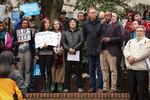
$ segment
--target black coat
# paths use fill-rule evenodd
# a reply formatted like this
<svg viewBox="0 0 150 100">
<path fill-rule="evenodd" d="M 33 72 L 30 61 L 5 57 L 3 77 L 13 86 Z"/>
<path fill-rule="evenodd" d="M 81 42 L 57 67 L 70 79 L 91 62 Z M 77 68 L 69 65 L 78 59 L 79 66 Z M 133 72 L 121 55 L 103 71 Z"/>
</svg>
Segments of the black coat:
<svg viewBox="0 0 150 100">
<path fill-rule="evenodd" d="M 84 39 L 86 40 L 87 46 L 87 52 L 89 56 L 99 56 L 100 55 L 100 51 L 98 49 L 100 41 L 100 38 L 98 34 L 97 34 L 101 27 L 101 22 L 99 18 L 97 17 L 95 21 L 90 20 L 90 19 L 86 21 L 85 21 L 83 30 L 84 34 Z"/>
<path fill-rule="evenodd" d="M 77 29 L 74 31 L 70 31 L 72 30 L 66 31 L 64 32 L 62 36 L 61 42 L 65 52 L 68 52 L 70 47 L 71 48 L 75 49 L 75 51 L 80 51 L 84 40 L 83 38 L 83 34 L 81 30 Z"/>
</svg>

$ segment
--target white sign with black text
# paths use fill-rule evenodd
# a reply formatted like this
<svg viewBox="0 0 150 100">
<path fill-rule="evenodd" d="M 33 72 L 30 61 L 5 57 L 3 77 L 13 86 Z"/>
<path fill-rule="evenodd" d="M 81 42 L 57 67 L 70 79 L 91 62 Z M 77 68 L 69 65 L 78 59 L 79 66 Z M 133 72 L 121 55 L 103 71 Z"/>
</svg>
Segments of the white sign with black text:
<svg viewBox="0 0 150 100">
<path fill-rule="evenodd" d="M 32 40 L 31 39 L 31 32 L 30 28 L 26 28 L 28 29 L 20 29 L 16 31 L 17 33 L 17 38 L 18 42 L 24 42 Z"/>
<path fill-rule="evenodd" d="M 35 35 L 35 47 L 38 48 L 42 48 L 45 46 L 43 45 L 57 46 L 58 42 L 57 41 L 57 34 L 55 32 L 49 31 L 43 31 L 45 32 L 40 32 Z"/>
</svg>

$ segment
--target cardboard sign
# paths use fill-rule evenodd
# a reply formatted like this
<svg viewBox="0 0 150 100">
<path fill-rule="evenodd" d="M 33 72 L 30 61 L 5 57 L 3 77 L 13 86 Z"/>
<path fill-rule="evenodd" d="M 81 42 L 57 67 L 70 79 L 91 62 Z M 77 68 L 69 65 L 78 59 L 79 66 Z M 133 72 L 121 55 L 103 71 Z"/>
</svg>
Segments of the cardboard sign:
<svg viewBox="0 0 150 100">
<path fill-rule="evenodd" d="M 21 29 L 17 30 L 17 38 L 18 42 L 24 42 L 32 40 L 31 39 L 31 32 L 29 28 L 25 29 Z"/>
<path fill-rule="evenodd" d="M 20 5 L 20 11 L 22 11 L 26 14 L 23 16 L 27 16 L 36 15 L 40 14 L 40 10 L 38 4 L 39 3 L 29 3 L 31 4 L 26 4 Z"/>
</svg>

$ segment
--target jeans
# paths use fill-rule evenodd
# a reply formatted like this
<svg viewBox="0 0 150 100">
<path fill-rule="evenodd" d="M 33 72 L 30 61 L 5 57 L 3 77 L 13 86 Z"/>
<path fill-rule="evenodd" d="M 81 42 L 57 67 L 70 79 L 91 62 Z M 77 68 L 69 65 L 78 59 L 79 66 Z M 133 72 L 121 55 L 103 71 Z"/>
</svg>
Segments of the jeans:
<svg viewBox="0 0 150 100">
<path fill-rule="evenodd" d="M 100 63 L 100 57 L 98 56 L 88 56 L 89 67 L 90 81 L 90 88 L 96 90 L 96 70 L 97 72 L 98 80 L 97 83 L 98 81 L 97 87 L 100 89 L 102 89 L 103 85 L 102 75 Z"/>
<path fill-rule="evenodd" d="M 30 85 L 31 79 L 31 62 L 32 58 L 31 60 L 31 54 L 30 50 L 25 50 L 23 51 L 19 50 L 17 58 L 18 57 L 19 58 L 19 62 L 17 62 L 17 66 L 20 73 L 24 79 L 26 87 L 28 87 L 29 83 Z"/>
</svg>

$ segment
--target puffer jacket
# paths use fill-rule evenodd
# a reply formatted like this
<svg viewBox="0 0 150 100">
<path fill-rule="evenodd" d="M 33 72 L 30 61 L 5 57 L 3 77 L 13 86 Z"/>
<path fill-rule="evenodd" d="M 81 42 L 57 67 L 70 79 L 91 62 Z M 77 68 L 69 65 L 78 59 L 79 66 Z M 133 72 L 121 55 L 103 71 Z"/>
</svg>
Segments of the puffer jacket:
<svg viewBox="0 0 150 100">
<path fill-rule="evenodd" d="M 76 50 L 74 51 L 80 51 L 84 40 L 83 37 L 83 32 L 81 30 L 77 29 L 73 30 L 75 31 L 68 30 L 70 31 L 65 31 L 62 36 L 61 42 L 63 47 L 66 53 L 67 52 L 69 51 L 69 48 L 72 48 Z"/>
</svg>

